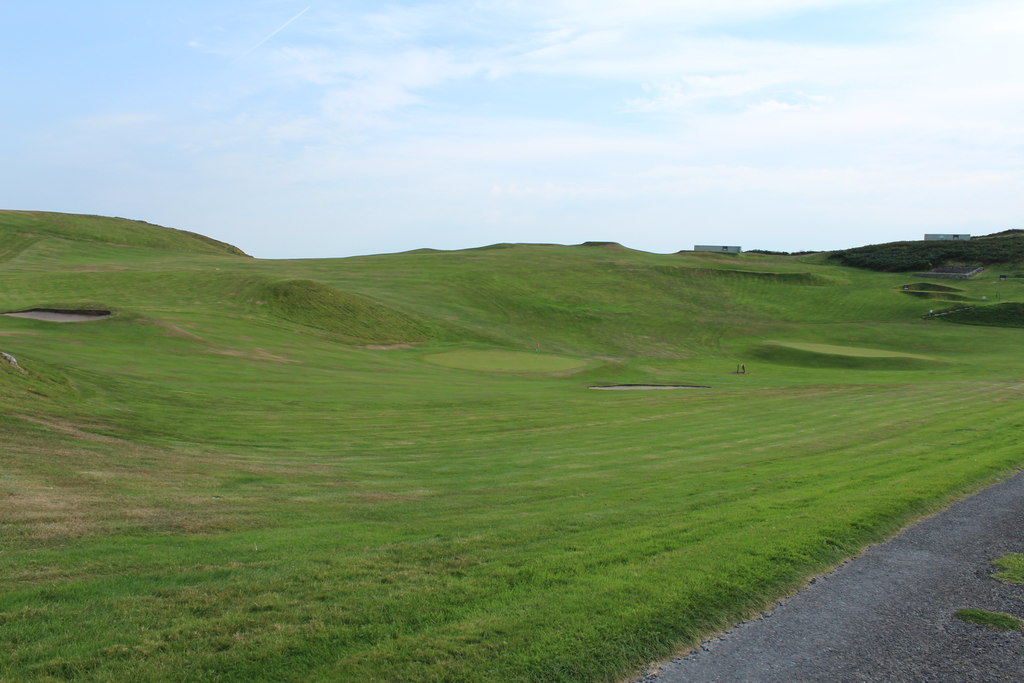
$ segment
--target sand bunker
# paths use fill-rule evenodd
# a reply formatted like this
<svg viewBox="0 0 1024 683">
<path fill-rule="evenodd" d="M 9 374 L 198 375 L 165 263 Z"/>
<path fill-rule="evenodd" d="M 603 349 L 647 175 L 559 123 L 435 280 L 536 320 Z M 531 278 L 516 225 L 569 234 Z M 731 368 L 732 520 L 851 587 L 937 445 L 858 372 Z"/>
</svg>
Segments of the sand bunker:
<svg viewBox="0 0 1024 683">
<path fill-rule="evenodd" d="M 76 322 L 84 322 L 100 320 L 110 316 L 112 312 L 104 310 L 69 310 L 36 308 L 23 311 L 4 313 L 6 316 L 32 319 L 53 322 L 67 323 Z"/>
<path fill-rule="evenodd" d="M 623 385 L 597 386 L 590 386 L 589 389 L 598 390 L 659 390 L 682 389 L 710 389 L 710 386 L 700 385 L 654 385 L 632 384 L 627 384 Z"/>
</svg>

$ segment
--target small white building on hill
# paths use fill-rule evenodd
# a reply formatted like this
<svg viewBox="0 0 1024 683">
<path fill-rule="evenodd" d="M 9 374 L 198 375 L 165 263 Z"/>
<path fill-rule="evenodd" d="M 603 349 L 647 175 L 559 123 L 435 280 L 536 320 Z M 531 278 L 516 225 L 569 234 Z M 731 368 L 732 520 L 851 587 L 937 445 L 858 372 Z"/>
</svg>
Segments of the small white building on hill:
<svg viewBox="0 0 1024 683">
<path fill-rule="evenodd" d="M 741 253 L 742 250 L 740 246 L 705 245 L 694 245 L 694 251 L 696 251 L 726 253 Z"/>
<path fill-rule="evenodd" d="M 924 240 L 929 241 L 971 241 L 971 234 L 924 234 Z"/>
</svg>

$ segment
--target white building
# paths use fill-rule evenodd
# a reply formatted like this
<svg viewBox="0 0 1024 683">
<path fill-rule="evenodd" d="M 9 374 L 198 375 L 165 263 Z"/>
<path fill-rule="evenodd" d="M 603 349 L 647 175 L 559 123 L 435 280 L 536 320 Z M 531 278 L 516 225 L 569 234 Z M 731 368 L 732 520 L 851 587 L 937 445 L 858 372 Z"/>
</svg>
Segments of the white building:
<svg viewBox="0 0 1024 683">
<path fill-rule="evenodd" d="M 741 253 L 742 250 L 740 246 L 703 245 L 694 245 L 694 251 L 696 251 L 726 253 Z"/>
<path fill-rule="evenodd" d="M 934 241 L 938 240 L 947 241 L 971 241 L 971 234 L 925 234 L 923 238 L 927 241 Z"/>
</svg>

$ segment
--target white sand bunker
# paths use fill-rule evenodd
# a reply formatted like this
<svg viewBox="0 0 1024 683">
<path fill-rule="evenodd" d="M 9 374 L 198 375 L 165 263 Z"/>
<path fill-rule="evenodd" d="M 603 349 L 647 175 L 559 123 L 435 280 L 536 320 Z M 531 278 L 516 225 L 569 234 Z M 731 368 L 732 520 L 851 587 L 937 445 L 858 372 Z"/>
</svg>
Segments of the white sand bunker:
<svg viewBox="0 0 1024 683">
<path fill-rule="evenodd" d="M 655 385 L 633 384 L 627 384 L 623 385 L 597 386 L 590 386 L 589 388 L 595 390 L 660 390 L 683 389 L 710 389 L 710 386 L 698 385 Z"/>
<path fill-rule="evenodd" d="M 32 319 L 53 322 L 67 323 L 95 321 L 110 317 L 111 312 L 104 310 L 70 310 L 35 308 L 23 311 L 4 313 L 6 316 Z"/>
</svg>

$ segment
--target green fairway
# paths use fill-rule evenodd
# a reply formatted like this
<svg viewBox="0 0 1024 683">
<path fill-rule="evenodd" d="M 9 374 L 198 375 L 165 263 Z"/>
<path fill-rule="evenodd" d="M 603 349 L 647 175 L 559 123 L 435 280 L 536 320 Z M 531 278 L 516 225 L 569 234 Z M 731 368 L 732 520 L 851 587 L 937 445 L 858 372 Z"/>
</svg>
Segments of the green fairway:
<svg viewBox="0 0 1024 683">
<path fill-rule="evenodd" d="M 0 316 L 0 363 L 0 680 L 128 680 L 614 681 L 763 609 L 823 571 L 915 519 L 1024 466 L 1019 440 L 1024 404 L 1022 329 L 921 319 L 931 303 L 901 294 L 906 275 L 856 270 L 818 256 L 651 254 L 624 249 L 538 245 L 311 260 L 256 260 L 206 238 L 118 219 L 0 211 L 0 309 L 112 310 L 113 316 L 85 325 Z M 983 276 L 957 284 L 964 296 L 1024 302 L 1024 283 Z M 587 386 L 628 385 L 709 386 L 701 391 L 588 391 Z"/>
<path fill-rule="evenodd" d="M 588 361 L 544 354 L 493 350 L 461 350 L 428 355 L 423 358 L 433 364 L 452 368 L 491 372 L 530 373 L 543 373 L 564 372 L 579 369 L 587 365 Z"/>
</svg>

